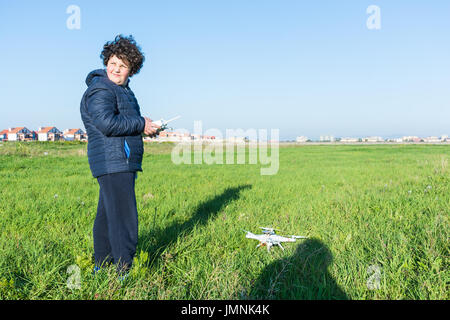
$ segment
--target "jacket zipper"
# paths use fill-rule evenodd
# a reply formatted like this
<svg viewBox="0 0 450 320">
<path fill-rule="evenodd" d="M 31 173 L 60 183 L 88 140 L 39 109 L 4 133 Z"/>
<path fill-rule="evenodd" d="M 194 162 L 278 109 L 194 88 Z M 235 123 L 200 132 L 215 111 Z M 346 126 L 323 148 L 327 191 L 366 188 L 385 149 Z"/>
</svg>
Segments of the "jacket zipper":
<svg viewBox="0 0 450 320">
<path fill-rule="evenodd" d="M 129 163 L 129 159 L 130 153 L 131 151 L 127 142 L 125 138 L 124 139 L 124 151 L 126 159 L 126 163 L 128 164 Z"/>
</svg>

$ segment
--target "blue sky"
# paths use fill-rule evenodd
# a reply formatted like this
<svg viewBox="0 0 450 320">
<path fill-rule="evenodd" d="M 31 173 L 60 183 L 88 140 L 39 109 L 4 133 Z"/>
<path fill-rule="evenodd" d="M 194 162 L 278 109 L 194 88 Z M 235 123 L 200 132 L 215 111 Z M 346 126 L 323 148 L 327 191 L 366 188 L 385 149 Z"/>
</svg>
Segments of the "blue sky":
<svg viewBox="0 0 450 320">
<path fill-rule="evenodd" d="M 424 136 L 450 134 L 450 1 L 376 0 L 335 1 L 239 0 L 98 1 L 0 1 L 0 60 L 2 64 L 0 129 L 23 125 L 31 129 L 53 125 L 61 129 L 83 127 L 79 112 L 79 104 L 86 87 L 84 80 L 91 70 L 103 67 L 99 56 L 104 43 L 113 39 L 118 34 L 133 35 L 145 54 L 146 60 L 140 73 L 131 78 L 130 86 L 138 99 L 143 114 L 155 119 L 182 116 L 174 125 L 193 132 L 194 120 L 202 120 L 203 129 L 217 128 L 225 134 L 225 129 L 279 129 L 282 141 L 302 135 L 315 139 L 322 135 L 333 135 L 337 137 L 377 135 L 387 137 L 414 135 Z M 381 11 L 381 30 L 369 30 L 365 23 L 370 16 L 366 11 L 368 5 L 377 5 Z M 81 9 L 80 29 L 68 30 L 66 22 L 70 15 L 65 11 L 69 5 L 76 5 Z"/>
</svg>

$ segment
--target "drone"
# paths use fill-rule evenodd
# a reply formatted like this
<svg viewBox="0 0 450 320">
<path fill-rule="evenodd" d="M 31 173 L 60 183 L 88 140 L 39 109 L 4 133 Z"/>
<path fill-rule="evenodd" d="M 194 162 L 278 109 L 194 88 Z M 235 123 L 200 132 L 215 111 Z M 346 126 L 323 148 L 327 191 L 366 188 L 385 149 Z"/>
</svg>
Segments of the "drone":
<svg viewBox="0 0 450 320">
<path fill-rule="evenodd" d="M 263 227 L 259 227 L 263 230 L 263 234 L 257 235 L 248 231 L 243 230 L 247 233 L 246 238 L 258 240 L 260 243 L 255 247 L 257 248 L 261 246 L 267 246 L 268 253 L 272 246 L 276 245 L 280 247 L 284 252 L 284 247 L 280 244 L 283 242 L 296 242 L 297 239 L 301 239 L 308 238 L 305 236 L 297 236 L 293 235 L 289 236 L 281 236 L 276 234 L 275 230 L 280 231 L 273 228 Z"/>
<path fill-rule="evenodd" d="M 173 130 L 173 128 L 169 128 L 168 125 L 168 123 L 177 119 L 181 117 L 179 116 L 177 116 L 173 118 L 168 120 L 161 119 L 153 122 L 155 124 L 161 127 L 159 129 L 158 128 L 155 134 L 157 135 L 162 131 L 166 130 L 167 129 Z"/>
</svg>

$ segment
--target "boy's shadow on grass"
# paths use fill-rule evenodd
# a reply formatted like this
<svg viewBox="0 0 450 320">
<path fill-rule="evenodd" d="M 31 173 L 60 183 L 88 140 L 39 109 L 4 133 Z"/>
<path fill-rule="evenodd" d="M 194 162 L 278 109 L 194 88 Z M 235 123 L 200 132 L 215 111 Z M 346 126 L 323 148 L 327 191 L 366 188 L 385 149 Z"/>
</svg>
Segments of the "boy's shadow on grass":
<svg viewBox="0 0 450 320">
<path fill-rule="evenodd" d="M 225 189 L 223 193 L 209 200 L 198 205 L 190 219 L 183 223 L 175 222 L 164 229 L 155 228 L 151 227 L 145 231 L 141 236 L 140 234 L 137 253 L 140 249 L 148 252 L 151 264 L 157 265 L 159 262 L 161 254 L 168 246 L 176 241 L 178 237 L 182 237 L 192 231 L 195 226 L 205 225 L 207 221 L 215 216 L 225 207 L 231 202 L 238 199 L 241 191 L 252 187 L 250 185 L 244 185 Z"/>
<path fill-rule="evenodd" d="M 250 289 L 246 296 L 242 297 L 242 293 L 238 294 L 241 298 L 252 299 L 315 300 L 349 299 L 344 291 L 338 286 L 333 278 L 327 270 L 332 261 L 332 255 L 328 248 L 320 241 L 316 239 L 306 239 L 301 242 L 292 256 L 276 261 L 268 265 Z M 271 249 L 276 250 L 279 248 L 275 247 Z"/>
</svg>

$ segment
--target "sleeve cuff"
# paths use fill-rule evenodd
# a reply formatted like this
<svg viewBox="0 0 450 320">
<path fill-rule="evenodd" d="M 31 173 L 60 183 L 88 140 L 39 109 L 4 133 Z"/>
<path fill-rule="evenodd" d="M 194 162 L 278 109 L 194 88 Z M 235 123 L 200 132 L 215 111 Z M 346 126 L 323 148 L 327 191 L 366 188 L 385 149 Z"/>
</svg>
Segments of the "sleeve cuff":
<svg viewBox="0 0 450 320">
<path fill-rule="evenodd" d="M 139 132 L 142 132 L 140 133 L 144 132 L 145 126 L 145 121 L 144 117 L 141 117 L 141 124 L 142 122 L 141 126 L 141 130 L 140 128 Z"/>
</svg>

